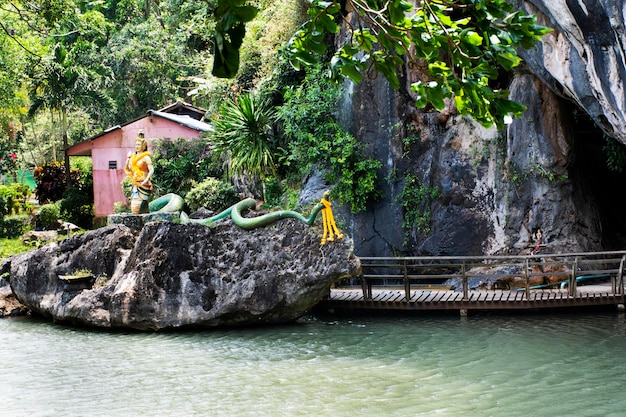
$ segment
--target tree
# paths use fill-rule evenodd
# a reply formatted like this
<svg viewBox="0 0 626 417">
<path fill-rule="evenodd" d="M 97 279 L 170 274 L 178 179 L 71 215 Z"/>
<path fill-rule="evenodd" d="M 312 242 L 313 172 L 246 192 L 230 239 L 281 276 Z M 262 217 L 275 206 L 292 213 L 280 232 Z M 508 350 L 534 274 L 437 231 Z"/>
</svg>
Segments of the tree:
<svg viewBox="0 0 626 417">
<path fill-rule="evenodd" d="M 33 85 L 31 91 L 31 105 L 29 111 L 31 116 L 43 109 L 49 109 L 52 115 L 57 114 L 65 150 L 69 147 L 68 122 L 68 114 L 70 110 L 86 106 L 108 106 L 112 104 L 110 98 L 104 94 L 100 87 L 105 80 L 96 67 L 89 68 L 83 66 L 76 62 L 75 57 L 68 53 L 64 45 L 57 42 L 53 51 L 53 55 L 40 66 L 38 72 L 33 78 Z M 66 153 L 64 159 L 68 188 L 70 184 L 70 168 L 69 157 Z"/>
<path fill-rule="evenodd" d="M 500 72 L 510 70 L 522 62 L 516 51 L 517 47 L 530 48 L 550 29 L 536 24 L 536 17 L 516 11 L 504 0 L 417 0 L 415 5 L 405 0 L 345 0 L 311 0 L 308 13 L 310 18 L 293 37 L 287 48 L 288 57 L 296 68 L 317 63 L 328 50 L 328 35 L 338 34 L 341 22 L 345 24 L 349 41 L 333 53 L 332 64 L 334 72 L 359 83 L 365 76 L 372 77 L 382 73 L 393 88 L 399 88 L 400 83 L 397 71 L 403 67 L 420 69 L 425 77 L 410 87 L 417 95 L 416 107 L 424 107 L 429 104 L 439 111 L 445 107 L 444 99 L 452 97 L 460 114 L 469 114 L 486 127 L 495 124 L 500 128 L 511 116 L 519 116 L 526 107 L 508 99 L 508 92 L 495 84 Z M 244 23 L 250 15 L 241 16 L 234 12 L 220 16 L 215 14 L 215 19 L 232 19 L 231 28 Z M 219 0 L 220 7 L 243 7 L 244 0 Z M 216 32 L 219 37 L 228 31 L 216 26 Z M 223 75 L 230 75 L 234 71 L 230 68 Z M 216 65 L 228 66 L 216 59 Z"/>
<path fill-rule="evenodd" d="M 269 174 L 275 174 L 275 163 L 273 153 L 274 138 L 273 126 L 276 121 L 276 115 L 268 99 L 259 97 L 249 93 L 245 93 L 232 100 L 227 100 L 221 108 L 219 116 L 214 123 L 214 131 L 210 136 L 213 150 L 219 155 L 225 156 L 229 176 L 245 174 L 262 179 Z"/>
</svg>

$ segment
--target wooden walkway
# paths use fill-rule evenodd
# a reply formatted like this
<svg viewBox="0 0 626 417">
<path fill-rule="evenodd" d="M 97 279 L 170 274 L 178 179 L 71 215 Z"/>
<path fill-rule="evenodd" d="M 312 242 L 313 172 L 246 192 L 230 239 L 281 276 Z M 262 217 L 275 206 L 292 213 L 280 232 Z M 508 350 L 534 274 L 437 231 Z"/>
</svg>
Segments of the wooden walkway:
<svg viewBox="0 0 626 417">
<path fill-rule="evenodd" d="M 333 288 L 328 297 L 319 304 L 320 308 L 328 310 L 459 310 L 462 314 L 470 310 L 511 310 L 568 308 L 614 306 L 623 310 L 625 301 L 623 276 L 626 257 L 626 251 L 529 256 L 495 257 L 478 258 L 472 257 L 361 258 L 363 272 L 359 278 L 360 286 L 346 286 Z"/>
</svg>

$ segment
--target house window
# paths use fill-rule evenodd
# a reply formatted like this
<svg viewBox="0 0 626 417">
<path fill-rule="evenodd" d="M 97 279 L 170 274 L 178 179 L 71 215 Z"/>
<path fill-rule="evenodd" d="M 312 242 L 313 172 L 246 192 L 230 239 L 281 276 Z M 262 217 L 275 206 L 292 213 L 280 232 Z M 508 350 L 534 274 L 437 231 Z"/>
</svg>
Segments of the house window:
<svg viewBox="0 0 626 417">
<path fill-rule="evenodd" d="M 113 161 L 109 161 L 109 169 L 117 169 L 117 161 L 115 160 L 111 160 Z"/>
</svg>

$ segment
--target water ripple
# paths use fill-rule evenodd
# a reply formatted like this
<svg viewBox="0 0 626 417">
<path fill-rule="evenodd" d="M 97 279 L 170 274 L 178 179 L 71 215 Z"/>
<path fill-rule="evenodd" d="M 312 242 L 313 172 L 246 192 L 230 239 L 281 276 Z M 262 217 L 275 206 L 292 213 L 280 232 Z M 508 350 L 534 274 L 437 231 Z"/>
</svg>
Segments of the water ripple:
<svg viewBox="0 0 626 417">
<path fill-rule="evenodd" d="M 309 318 L 295 325 L 224 331 L 165 333 L 111 333 L 71 329 L 30 319 L 0 319 L 0 358 L 4 374 L 0 381 L 1 416 L 14 416 L 340 416 L 524 416 L 540 414 L 554 416 L 620 415 L 626 407 L 622 393 L 626 378 L 626 366 L 621 356 L 626 339 L 626 323 L 621 315 L 564 315 L 559 316 L 443 318 L 437 317 L 340 319 L 329 323 Z"/>
</svg>

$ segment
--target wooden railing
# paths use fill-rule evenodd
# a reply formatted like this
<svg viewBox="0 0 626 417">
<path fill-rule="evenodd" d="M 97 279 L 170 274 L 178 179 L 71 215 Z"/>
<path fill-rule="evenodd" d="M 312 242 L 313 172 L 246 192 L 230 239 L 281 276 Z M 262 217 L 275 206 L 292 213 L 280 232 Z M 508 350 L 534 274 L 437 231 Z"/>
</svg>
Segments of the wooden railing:
<svg viewBox="0 0 626 417">
<path fill-rule="evenodd" d="M 522 286 L 516 288 L 525 292 L 526 300 L 530 297 L 530 290 L 544 288 L 567 288 L 570 296 L 576 296 L 577 284 L 583 281 L 595 279 L 610 280 L 612 295 L 624 295 L 624 269 L 626 257 L 626 251 L 528 255 L 524 256 L 485 256 L 479 257 L 467 256 L 409 257 L 360 257 L 362 268 L 361 282 L 365 299 L 372 299 L 372 286 L 404 285 L 406 301 L 410 299 L 411 288 L 441 286 L 449 279 L 461 280 L 464 299 L 468 299 L 470 288 L 470 279 L 478 278 L 485 281 L 505 285 L 510 281 L 523 282 Z"/>
</svg>

